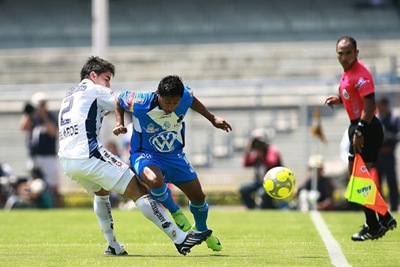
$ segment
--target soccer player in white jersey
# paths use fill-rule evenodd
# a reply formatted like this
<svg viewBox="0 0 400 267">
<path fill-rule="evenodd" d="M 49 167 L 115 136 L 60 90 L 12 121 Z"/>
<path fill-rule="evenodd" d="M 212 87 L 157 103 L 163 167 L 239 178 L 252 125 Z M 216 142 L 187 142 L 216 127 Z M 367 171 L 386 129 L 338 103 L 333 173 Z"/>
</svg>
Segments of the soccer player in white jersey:
<svg viewBox="0 0 400 267">
<path fill-rule="evenodd" d="M 61 164 L 65 172 L 70 178 L 78 183 L 90 193 L 94 193 L 94 210 L 101 228 L 109 245 L 103 254 L 108 255 L 126 255 L 127 253 L 124 248 L 117 240 L 114 233 L 113 220 L 109 198 L 109 194 L 111 190 L 131 198 L 142 213 L 157 226 L 174 242 L 180 254 L 186 255 L 192 247 L 199 244 L 212 234 L 211 230 L 202 232 L 194 231 L 185 233 L 174 224 L 159 204 L 151 197 L 132 171 L 122 160 L 105 149 L 98 138 L 103 118 L 107 113 L 114 110 L 115 94 L 110 88 L 110 81 L 115 71 L 114 64 L 98 57 L 90 57 L 81 70 L 81 82 L 75 87 L 68 90 L 62 102 L 58 119 L 59 129 L 59 156 Z"/>
<path fill-rule="evenodd" d="M 187 159 L 183 150 L 185 143 L 185 128 L 184 117 L 189 108 L 199 113 L 212 123 L 215 127 L 228 132 L 233 130 L 230 124 L 223 119 L 212 114 L 193 94 L 191 89 L 183 84 L 182 79 L 174 74 L 163 78 L 160 82 L 156 92 L 141 93 L 129 91 L 122 92 L 116 100 L 115 111 L 117 123 L 113 132 L 117 135 L 126 133 L 127 129 L 124 125 L 124 112 L 127 111 L 133 115 L 133 132 L 131 140 L 130 162 L 135 172 L 150 188 L 152 196 L 170 211 L 177 225 L 186 232 L 191 228 L 190 222 L 173 200 L 170 190 L 165 183 L 170 182 L 179 188 L 188 197 L 190 210 L 194 217 L 195 221 L 194 229 L 203 231 L 208 229 L 207 220 L 209 208 L 199 180 L 195 171 Z M 215 251 L 220 251 L 222 246 L 218 239 L 213 235 L 206 239 L 207 246 Z"/>
</svg>

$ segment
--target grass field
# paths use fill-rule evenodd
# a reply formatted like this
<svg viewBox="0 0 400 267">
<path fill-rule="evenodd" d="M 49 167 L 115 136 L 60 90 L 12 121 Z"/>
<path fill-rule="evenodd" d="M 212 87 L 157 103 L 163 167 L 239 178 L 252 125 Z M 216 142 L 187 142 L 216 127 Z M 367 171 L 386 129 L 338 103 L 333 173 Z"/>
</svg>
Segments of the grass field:
<svg viewBox="0 0 400 267">
<path fill-rule="evenodd" d="M 212 252 L 203 244 L 192 249 L 191 253 L 186 256 L 180 255 L 167 237 L 137 211 L 114 210 L 115 230 L 118 238 L 124 245 L 130 255 L 125 257 L 102 257 L 106 244 L 92 209 L 67 209 L 0 212 L 0 266 L 163 266 L 288 266 L 333 266 L 326 247 L 311 219 L 310 214 L 291 211 L 247 211 L 215 208 L 211 207 L 209 218 L 209 226 L 220 239 L 223 246 L 222 252 Z M 400 230 L 391 231 L 383 238 L 376 241 L 356 242 L 351 241 L 350 237 L 365 220 L 362 212 L 331 212 L 322 214 L 325 223 L 340 247 L 348 262 L 353 266 L 400 266 Z M 398 213 L 393 214 L 399 219 Z M 189 211 L 185 210 L 186 214 L 190 215 Z"/>
</svg>

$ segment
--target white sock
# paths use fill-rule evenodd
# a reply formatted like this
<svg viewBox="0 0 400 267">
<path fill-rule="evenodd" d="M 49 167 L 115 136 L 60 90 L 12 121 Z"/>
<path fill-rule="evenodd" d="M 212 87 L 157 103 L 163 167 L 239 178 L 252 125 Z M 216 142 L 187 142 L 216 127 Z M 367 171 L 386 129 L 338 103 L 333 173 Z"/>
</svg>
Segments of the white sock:
<svg viewBox="0 0 400 267">
<path fill-rule="evenodd" d="M 94 195 L 94 201 L 93 205 L 94 207 L 94 211 L 96 215 L 101 229 L 109 245 L 115 249 L 118 254 L 121 250 L 121 247 L 119 243 L 116 239 L 114 232 L 114 226 L 113 219 L 111 211 L 111 204 L 109 200 L 109 196 L 100 196 Z"/>
<path fill-rule="evenodd" d="M 175 224 L 160 205 L 148 194 L 139 198 L 135 203 L 138 208 L 143 214 L 147 218 L 160 228 L 174 243 L 179 244 L 183 242 L 187 234 L 175 225 Z"/>
</svg>

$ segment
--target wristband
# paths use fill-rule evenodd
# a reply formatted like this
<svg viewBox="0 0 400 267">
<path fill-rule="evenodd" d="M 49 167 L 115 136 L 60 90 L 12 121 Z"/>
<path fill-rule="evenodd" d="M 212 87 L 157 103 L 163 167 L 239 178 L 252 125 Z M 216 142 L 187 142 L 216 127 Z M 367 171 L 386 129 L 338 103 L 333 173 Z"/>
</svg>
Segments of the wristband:
<svg viewBox="0 0 400 267">
<path fill-rule="evenodd" d="M 360 119 L 357 126 L 356 130 L 362 133 L 363 135 L 364 133 L 365 129 L 368 124 L 369 123 L 365 120 Z"/>
</svg>

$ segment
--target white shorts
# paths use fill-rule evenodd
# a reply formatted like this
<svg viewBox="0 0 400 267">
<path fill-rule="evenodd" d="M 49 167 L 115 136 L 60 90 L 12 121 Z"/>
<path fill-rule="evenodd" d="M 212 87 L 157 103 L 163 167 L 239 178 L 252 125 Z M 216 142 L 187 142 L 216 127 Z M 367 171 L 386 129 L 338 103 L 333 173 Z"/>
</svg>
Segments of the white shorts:
<svg viewBox="0 0 400 267">
<path fill-rule="evenodd" d="M 123 195 L 129 183 L 134 176 L 133 172 L 126 163 L 125 163 L 118 157 L 114 155 L 105 148 L 99 148 L 99 151 L 104 160 L 94 157 L 87 159 L 74 159 L 60 158 L 60 161 L 66 175 L 86 189 L 89 194 L 94 194 L 92 193 L 97 192 L 102 188 L 108 191 L 114 191 Z"/>
</svg>

